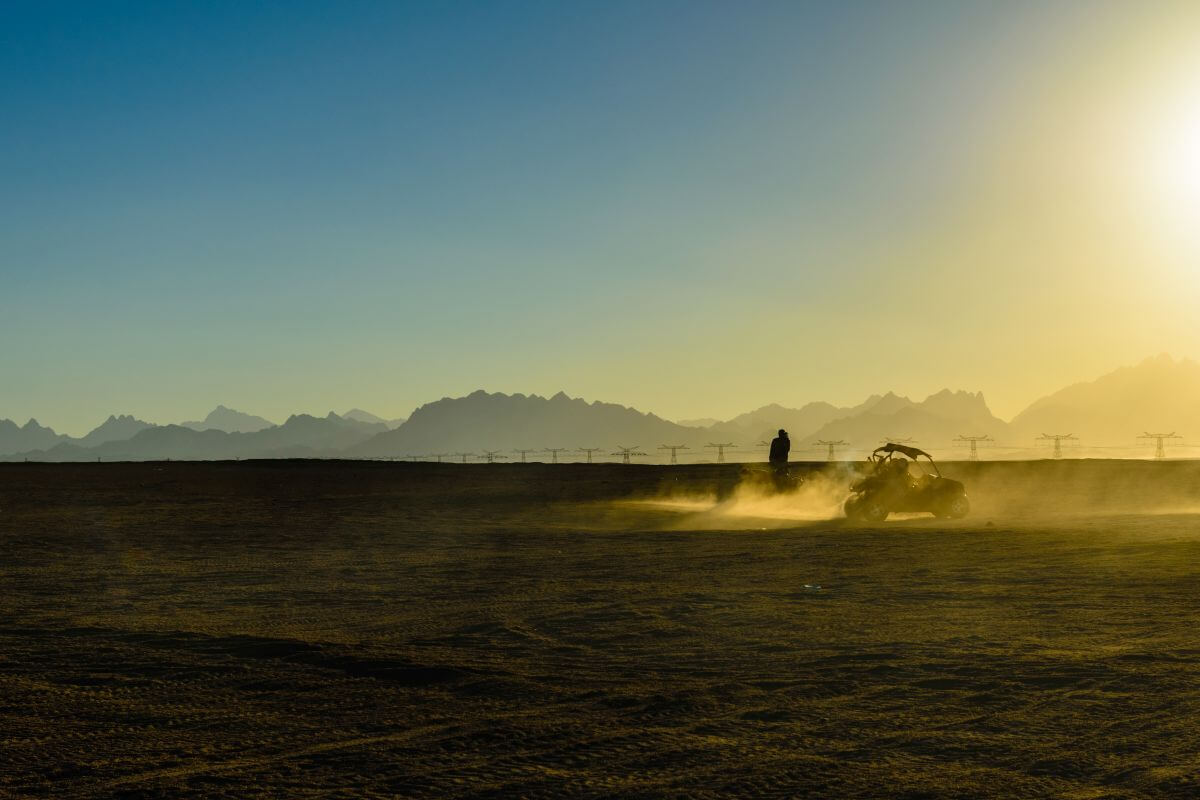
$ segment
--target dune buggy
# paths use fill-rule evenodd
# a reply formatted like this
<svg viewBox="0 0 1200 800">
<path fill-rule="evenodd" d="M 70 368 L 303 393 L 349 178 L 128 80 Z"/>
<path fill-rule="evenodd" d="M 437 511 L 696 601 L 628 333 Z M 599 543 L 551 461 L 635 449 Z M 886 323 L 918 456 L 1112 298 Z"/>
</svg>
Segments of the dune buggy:
<svg viewBox="0 0 1200 800">
<path fill-rule="evenodd" d="M 866 475 L 851 485 L 851 494 L 844 504 L 844 510 L 848 519 L 870 522 L 881 522 L 892 512 L 930 512 L 939 518 L 956 519 L 965 517 L 970 512 L 970 504 L 962 482 L 943 477 L 931 456 L 920 449 L 892 443 L 888 443 L 874 451 L 869 459 Z M 922 456 L 926 461 L 917 461 Z"/>
</svg>

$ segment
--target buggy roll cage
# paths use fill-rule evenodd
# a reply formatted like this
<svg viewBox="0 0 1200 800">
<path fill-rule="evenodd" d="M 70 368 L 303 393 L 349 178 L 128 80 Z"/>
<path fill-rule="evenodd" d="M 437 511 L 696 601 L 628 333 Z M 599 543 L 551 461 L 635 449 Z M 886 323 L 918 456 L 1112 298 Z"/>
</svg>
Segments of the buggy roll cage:
<svg viewBox="0 0 1200 800">
<path fill-rule="evenodd" d="M 940 470 L 930 455 L 926 452 L 918 448 L 892 443 L 887 443 L 873 451 L 869 461 L 879 464 L 890 460 L 895 453 L 900 453 L 907 456 L 915 462 L 919 456 L 924 456 L 932 466 L 936 475 L 940 477 Z"/>
</svg>

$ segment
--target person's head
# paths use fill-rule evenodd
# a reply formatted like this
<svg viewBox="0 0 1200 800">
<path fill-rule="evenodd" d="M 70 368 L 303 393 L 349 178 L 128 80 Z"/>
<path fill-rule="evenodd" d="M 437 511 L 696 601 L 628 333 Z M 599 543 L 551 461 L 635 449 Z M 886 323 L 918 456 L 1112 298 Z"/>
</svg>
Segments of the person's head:
<svg viewBox="0 0 1200 800">
<path fill-rule="evenodd" d="M 783 438 L 787 438 L 788 435 L 786 430 L 782 429 L 779 429 L 778 434 L 778 436 Z"/>
</svg>

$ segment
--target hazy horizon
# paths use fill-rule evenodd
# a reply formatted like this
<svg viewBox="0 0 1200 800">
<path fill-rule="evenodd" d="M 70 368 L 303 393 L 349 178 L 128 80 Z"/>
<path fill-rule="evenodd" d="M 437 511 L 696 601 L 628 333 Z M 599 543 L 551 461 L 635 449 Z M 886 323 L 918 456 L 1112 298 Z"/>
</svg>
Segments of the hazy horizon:
<svg viewBox="0 0 1200 800">
<path fill-rule="evenodd" d="M 70 430 L 54 425 L 52 421 L 34 415 L 27 419 L 58 432 L 78 439 L 113 417 L 128 416 L 153 425 L 197 425 L 216 409 L 265 420 L 273 425 L 281 425 L 294 416 L 324 417 L 331 412 L 345 418 L 354 412 L 373 414 L 382 421 L 403 422 L 423 406 L 454 397 L 443 395 L 425 399 L 412 408 L 395 416 L 375 414 L 371 408 L 360 404 L 352 408 L 322 410 L 318 409 L 288 409 L 277 415 L 265 414 L 231 403 L 219 403 L 205 412 L 193 415 L 196 419 L 152 419 L 122 411 L 102 415 L 95 424 L 81 430 Z M 1008 416 L 997 414 L 991 406 L 986 393 L 947 385 L 933 391 L 911 395 L 885 388 L 843 401 L 831 401 L 826 398 L 812 398 L 791 403 L 774 400 L 746 406 L 722 418 L 709 417 L 720 425 L 742 415 L 771 405 L 797 410 L 811 403 L 825 403 L 848 410 L 874 397 L 892 394 L 919 403 L 943 392 L 982 394 L 989 411 L 1004 423 L 1011 423 L 1018 414 Z M 480 392 L 490 395 L 537 397 L 548 399 L 562 393 L 572 400 L 583 400 L 589 403 L 615 404 L 657 416 L 661 419 L 679 424 L 701 423 L 704 418 L 677 418 L 664 415 L 652 408 L 639 408 L 614 397 L 588 397 L 563 389 L 550 392 L 507 391 L 479 387 L 456 397 L 460 398 Z M 1111 377 L 1118 372 L 1148 367 L 1160 368 L 1166 358 L 1173 372 L 1187 366 L 1196 367 L 1196 362 L 1189 359 L 1178 359 L 1165 352 L 1133 364 L 1115 365 L 1112 370 L 1083 381 L 1058 387 L 1045 395 L 1029 398 L 1018 411 L 1024 411 L 1062 390 L 1094 384 L 1097 380 Z M 1157 390 L 1151 383 L 1140 387 L 1143 392 Z M 23 425 L 26 419 L 14 419 L 18 425 Z M 708 428 L 712 423 L 697 425 Z M 6 419 L 0 408 L 0 419 Z M 1135 413 L 1143 409 L 1130 409 Z"/>
<path fill-rule="evenodd" d="M 156 421 L 198 420 L 218 403 L 280 422 L 291 413 L 362 408 L 386 418 L 405 416 L 422 403 L 475 390 L 569 395 L 616 402 L 671 419 L 727 418 L 765 404 L 854 403 L 883 390 L 920 399 L 943 388 L 982 391 L 995 415 L 1008 420 L 1034 399 L 1162 352 L 1200 359 L 1200 5 L 1184 2 L 931 2 L 907 4 L 777 3 L 502 3 L 480 6 L 315 2 L 179 6 L 17 3 L 0 10 L 0 90 L 10 111 L 0 132 L 1 268 L 0 416 L 80 435 L 115 413 Z"/>
</svg>

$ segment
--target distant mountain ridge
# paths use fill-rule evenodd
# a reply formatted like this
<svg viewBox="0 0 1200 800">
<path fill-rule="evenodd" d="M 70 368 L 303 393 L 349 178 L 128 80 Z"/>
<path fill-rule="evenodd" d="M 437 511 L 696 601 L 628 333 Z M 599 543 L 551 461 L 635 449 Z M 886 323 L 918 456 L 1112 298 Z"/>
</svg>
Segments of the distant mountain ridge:
<svg viewBox="0 0 1200 800">
<path fill-rule="evenodd" d="M 74 442 L 82 447 L 94 447 L 113 441 L 127 440 L 143 430 L 154 427 L 153 424 L 137 419 L 131 415 L 110 415 L 106 421 L 83 437 Z"/>
<path fill-rule="evenodd" d="M 348 455 L 393 457 L 433 451 L 448 452 L 479 452 L 484 449 L 497 450 L 509 459 L 517 448 L 527 449 L 633 446 L 653 449 L 663 442 L 690 444 L 700 443 L 708 437 L 705 430 L 685 427 L 653 415 L 615 404 L 571 398 L 562 391 L 549 398 L 534 395 L 490 393 L 478 390 L 463 398 L 446 398 L 421 406 L 399 427 L 352 448 Z"/>
<path fill-rule="evenodd" d="M 919 446 L 942 448 L 959 436 L 988 436 L 1001 441 L 1008 436 L 1008 425 L 991 413 L 981 393 L 943 390 L 918 403 L 890 393 L 867 406 L 863 411 L 831 421 L 812 434 L 810 438 L 817 440 L 850 442 L 860 449 L 869 449 L 888 440 L 913 438 Z"/>
<path fill-rule="evenodd" d="M 228 408 L 223 405 L 219 405 L 202 421 L 191 421 L 178 423 L 183 427 L 201 431 L 213 429 L 231 433 L 251 433 L 273 427 L 277 424 L 264 418 Z"/>
<path fill-rule="evenodd" d="M 942 390 L 918 402 L 892 392 L 872 395 L 856 406 L 842 407 L 816 401 L 794 409 L 774 403 L 711 425 L 685 425 L 618 404 L 573 398 L 561 391 L 551 397 L 476 391 L 464 397 L 446 398 L 423 405 L 398 425 L 359 409 L 324 416 L 294 415 L 281 425 L 219 405 L 203 423 L 157 426 L 128 415 L 112 416 L 82 439 L 71 439 L 31 420 L 23 426 L 0 419 L 0 457 L 56 460 L 285 457 L 396 457 L 490 450 L 514 460 L 518 449 L 531 450 L 529 460 L 547 460 L 546 448 L 566 448 L 563 458 L 579 457 L 578 448 L 598 448 L 607 459 L 618 446 L 636 447 L 655 458 L 661 445 L 687 445 L 690 460 L 708 457 L 711 442 L 734 442 L 743 454 L 760 448 L 782 427 L 791 432 L 794 458 L 816 457 L 812 444 L 818 440 L 847 441 L 859 453 L 888 438 L 913 438 L 922 447 L 945 450 L 958 435 L 987 436 L 1010 446 L 1029 448 L 1040 433 L 1073 433 L 1092 444 L 1118 443 L 1133 445 L 1136 435 L 1154 427 L 1200 439 L 1200 364 L 1163 355 L 1040 398 L 1007 423 L 992 414 L 982 393 Z M 226 432 L 217 426 L 253 428 Z"/>
<path fill-rule="evenodd" d="M 48 448 L 70 437 L 56 433 L 52 428 L 41 426 L 36 419 L 31 418 L 23 426 L 19 426 L 13 421 L 6 419 L 0 420 L 0 454 Z"/>
<path fill-rule="evenodd" d="M 70 441 L 61 442 L 48 449 L 19 453 L 17 457 L 56 461 L 196 459 L 213 460 L 248 458 L 298 458 L 339 456 L 345 449 L 386 431 L 386 426 L 345 420 L 331 412 L 324 418 L 305 414 L 293 415 L 284 424 L 252 432 L 226 432 L 213 428 L 201 431 L 179 425 L 148 426 L 124 441 L 108 441 L 93 447 Z"/>
<path fill-rule="evenodd" d="M 1089 443 L 1132 443 L 1137 435 L 1146 432 L 1165 433 L 1175 431 L 1200 440 L 1200 364 L 1187 359 L 1177 360 L 1166 354 L 1144 360 L 1138 365 L 1120 368 L 1093 381 L 1075 384 L 1036 401 L 1014 418 L 1010 425 L 1017 436 L 1028 439 L 1043 434 L 1072 434 Z"/>
<path fill-rule="evenodd" d="M 390 428 L 395 428 L 407 420 L 405 417 L 388 420 L 361 409 L 356 408 L 339 415 L 343 418 L 368 423 L 379 424 L 383 424 Z"/>
</svg>

